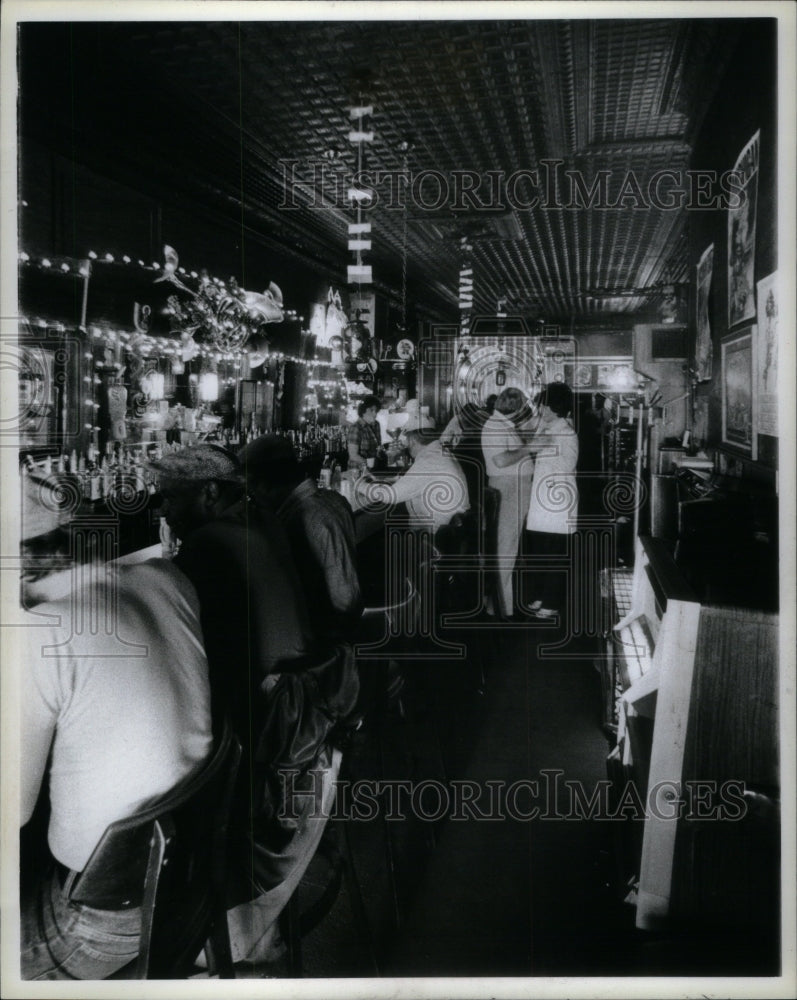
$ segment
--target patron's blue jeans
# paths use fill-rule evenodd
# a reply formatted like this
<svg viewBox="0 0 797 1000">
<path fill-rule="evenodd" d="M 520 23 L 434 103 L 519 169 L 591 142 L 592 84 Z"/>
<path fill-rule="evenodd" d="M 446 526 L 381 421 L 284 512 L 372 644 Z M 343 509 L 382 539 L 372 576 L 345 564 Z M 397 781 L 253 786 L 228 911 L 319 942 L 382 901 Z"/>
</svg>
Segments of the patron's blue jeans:
<svg viewBox="0 0 797 1000">
<path fill-rule="evenodd" d="M 65 892 L 69 885 L 70 875 L 63 889 L 57 874 L 53 874 L 42 881 L 21 901 L 21 977 L 26 980 L 103 979 L 138 957 L 141 921 L 141 908 L 117 911 L 101 910 L 68 901 Z"/>
</svg>

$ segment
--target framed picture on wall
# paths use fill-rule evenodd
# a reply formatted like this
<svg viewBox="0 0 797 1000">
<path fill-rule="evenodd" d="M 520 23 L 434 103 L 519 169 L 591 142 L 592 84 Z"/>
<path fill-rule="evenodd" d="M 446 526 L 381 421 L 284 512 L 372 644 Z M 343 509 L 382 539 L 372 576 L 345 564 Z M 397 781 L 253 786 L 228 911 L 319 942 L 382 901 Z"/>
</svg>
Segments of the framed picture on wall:
<svg viewBox="0 0 797 1000">
<path fill-rule="evenodd" d="M 735 173 L 742 183 L 738 206 L 728 210 L 727 229 L 728 251 L 727 261 L 728 277 L 728 327 L 756 317 L 754 283 L 755 261 L 755 241 L 757 210 L 757 194 L 760 134 L 758 130 L 738 156 L 734 168 Z"/>
<path fill-rule="evenodd" d="M 778 409 L 777 384 L 778 380 L 778 346 L 779 338 L 778 323 L 780 307 L 777 271 L 757 283 L 757 330 L 756 369 L 757 387 L 755 396 L 757 433 L 774 437 L 778 435 L 777 413 Z"/>
<path fill-rule="evenodd" d="M 756 329 L 754 325 L 744 330 L 724 337 L 721 343 L 722 444 L 743 451 L 754 461 L 757 457 L 757 430 L 755 424 L 754 392 L 755 388 L 755 364 L 754 345 Z"/>
</svg>

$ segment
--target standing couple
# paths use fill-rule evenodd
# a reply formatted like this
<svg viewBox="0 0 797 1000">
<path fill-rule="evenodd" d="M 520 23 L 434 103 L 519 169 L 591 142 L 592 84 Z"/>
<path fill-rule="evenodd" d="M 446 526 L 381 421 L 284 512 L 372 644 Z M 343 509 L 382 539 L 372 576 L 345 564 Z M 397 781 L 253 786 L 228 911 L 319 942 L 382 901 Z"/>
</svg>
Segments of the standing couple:
<svg viewBox="0 0 797 1000">
<path fill-rule="evenodd" d="M 530 408 L 526 395 L 515 387 L 504 389 L 496 400 L 494 413 L 485 423 L 482 433 L 482 445 L 489 486 L 500 493 L 497 533 L 497 544 L 500 608 L 487 609 L 504 617 L 511 617 L 515 610 L 515 563 L 524 529 L 528 532 L 526 539 L 530 555 L 548 558 L 552 564 L 568 555 L 569 536 L 575 532 L 578 498 L 575 474 L 578 455 L 578 440 L 572 421 L 573 393 L 565 383 L 552 382 L 536 394 Z M 553 618 L 564 610 L 567 593 L 567 575 L 550 565 L 531 573 L 531 603 L 524 609 L 539 619 Z"/>
</svg>

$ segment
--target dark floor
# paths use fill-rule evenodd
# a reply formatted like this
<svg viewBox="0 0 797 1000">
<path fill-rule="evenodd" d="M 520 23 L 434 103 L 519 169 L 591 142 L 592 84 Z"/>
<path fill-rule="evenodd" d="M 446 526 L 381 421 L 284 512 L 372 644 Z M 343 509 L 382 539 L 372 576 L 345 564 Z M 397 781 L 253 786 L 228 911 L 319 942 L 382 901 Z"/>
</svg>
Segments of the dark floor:
<svg viewBox="0 0 797 1000">
<path fill-rule="evenodd" d="M 593 639 L 575 638 L 554 658 L 539 646 L 559 634 L 555 629 L 511 624 L 467 632 L 465 659 L 407 663 L 402 715 L 396 703 L 370 719 L 345 756 L 345 779 L 412 782 L 411 791 L 394 788 L 393 819 L 384 819 L 391 805 L 384 791 L 370 799 L 372 818 L 332 819 L 329 833 L 341 847 L 350 846 L 354 879 L 345 880 L 334 907 L 302 943 L 304 977 L 535 976 L 743 975 L 776 973 L 771 951 L 747 935 L 737 941 L 727 934 L 655 938 L 633 930 L 634 913 L 617 878 L 615 822 L 562 815 L 574 811 L 574 785 L 587 796 L 606 775 L 607 739 L 600 725 L 600 679 L 591 659 Z M 325 861 L 316 858 L 302 884 L 302 903 L 311 901 L 329 875 Z M 285 962 L 237 971 L 240 976 L 286 976 Z M 539 809 L 535 819 L 525 818 L 533 805 Z M 348 787 L 349 802 L 358 796 Z"/>
</svg>

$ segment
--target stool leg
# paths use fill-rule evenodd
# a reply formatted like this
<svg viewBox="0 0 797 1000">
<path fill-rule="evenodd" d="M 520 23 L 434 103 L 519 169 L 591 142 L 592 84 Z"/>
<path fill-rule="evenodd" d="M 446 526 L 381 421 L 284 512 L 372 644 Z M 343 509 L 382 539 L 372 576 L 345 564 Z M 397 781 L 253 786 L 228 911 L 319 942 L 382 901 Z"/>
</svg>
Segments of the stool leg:
<svg viewBox="0 0 797 1000">
<path fill-rule="evenodd" d="M 387 870 L 391 893 L 396 928 L 401 926 L 402 918 L 397 886 L 395 859 L 390 829 L 390 822 L 386 817 L 386 807 L 383 795 L 381 804 L 382 822 L 385 840 Z M 385 721 L 383 717 L 380 721 L 378 736 L 378 747 L 380 766 L 380 774 L 383 779 L 385 775 L 385 749 L 381 729 Z"/>
<path fill-rule="evenodd" d="M 220 915 L 215 918 L 207 941 L 204 950 L 210 976 L 216 975 L 221 979 L 234 979 L 235 975 L 228 930 L 226 920 L 226 913 L 222 911 Z"/>
</svg>

